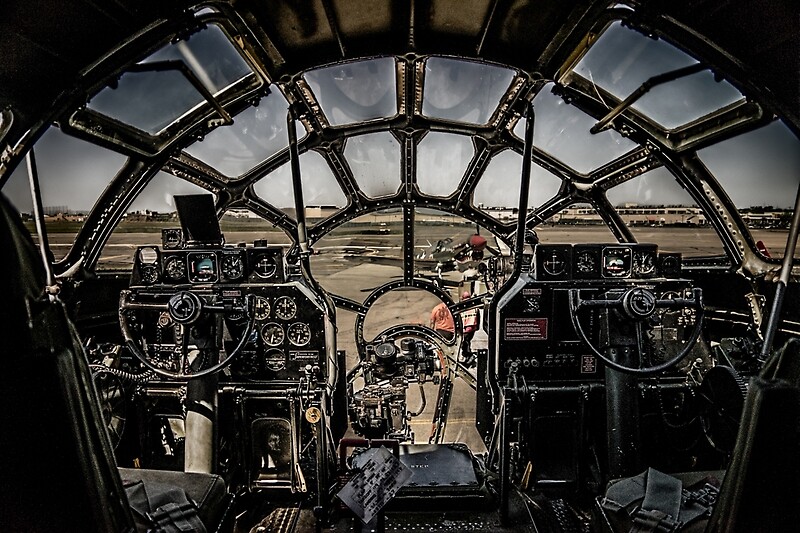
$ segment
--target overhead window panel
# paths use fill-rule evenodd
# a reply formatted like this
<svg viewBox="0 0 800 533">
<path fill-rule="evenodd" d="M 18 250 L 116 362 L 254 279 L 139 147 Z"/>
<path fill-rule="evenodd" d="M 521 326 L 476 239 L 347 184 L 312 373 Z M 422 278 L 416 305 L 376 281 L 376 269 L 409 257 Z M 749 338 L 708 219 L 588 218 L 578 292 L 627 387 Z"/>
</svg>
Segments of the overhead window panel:
<svg viewBox="0 0 800 533">
<path fill-rule="evenodd" d="M 259 102 L 257 106 L 249 108 L 234 117 L 234 123 L 228 126 L 219 127 L 209 133 L 203 140 L 188 147 L 186 152 L 210 165 L 228 177 L 238 177 L 288 147 L 288 137 L 286 129 L 288 104 L 282 93 L 273 85 L 269 94 Z M 306 134 L 301 122 L 296 121 L 297 138 L 301 138 Z"/>
<path fill-rule="evenodd" d="M 507 91 L 515 75 L 513 70 L 496 66 L 446 58 L 433 57 L 426 60 L 423 96 L 422 114 L 428 117 L 464 123 L 469 123 L 482 125 L 487 124 L 498 106 L 500 100 Z"/>
<path fill-rule="evenodd" d="M 400 145 L 388 131 L 371 134 L 349 137 L 345 146 L 344 154 L 360 189 L 369 197 L 374 198 L 393 195 L 398 191 L 400 184 Z"/>
<path fill-rule="evenodd" d="M 662 39 L 653 39 L 616 22 L 611 24 L 576 66 L 574 72 L 608 92 L 620 101 L 628 97 L 650 78 L 696 64 L 697 60 Z M 707 70 L 654 86 L 630 107 L 663 128 L 669 130 L 678 128 L 743 99 L 741 93 L 726 81 L 715 79 L 711 71 Z M 607 102 L 608 108 L 613 108 L 617 102 Z"/>
<path fill-rule="evenodd" d="M 92 98 L 87 107 L 92 110 L 124 123 L 151 135 L 157 135 L 182 116 L 206 100 L 182 73 L 176 70 L 159 70 L 142 72 L 124 72 L 116 85 L 105 88 Z M 191 35 L 188 39 L 169 44 L 140 63 L 144 65 L 158 61 L 181 61 L 192 71 L 197 78 L 213 95 L 217 95 L 236 82 L 252 73 L 250 67 L 218 26 L 210 24 L 203 30 Z"/>
<path fill-rule="evenodd" d="M 448 196 L 455 192 L 457 187 L 465 172 L 468 165 L 474 154 L 474 150 L 471 139 L 467 136 L 431 132 L 419 143 L 417 154 L 417 183 L 421 193 L 436 196 Z"/>
<path fill-rule="evenodd" d="M 391 117 L 397 114 L 397 99 L 395 62 L 393 58 L 380 58 L 326 67 L 307 72 L 302 76 L 311 88 L 332 127 L 359 122 Z"/>
<path fill-rule="evenodd" d="M 534 146 L 546 152 L 581 174 L 586 174 L 610 162 L 635 148 L 637 144 L 623 137 L 615 131 L 610 129 L 593 135 L 589 131 L 596 121 L 576 108 L 564 102 L 562 98 L 553 94 L 549 85 L 540 91 L 534 100 L 534 106 L 536 120 L 534 130 Z M 514 129 L 514 134 L 524 140 L 526 118 L 519 121 Z"/>
</svg>

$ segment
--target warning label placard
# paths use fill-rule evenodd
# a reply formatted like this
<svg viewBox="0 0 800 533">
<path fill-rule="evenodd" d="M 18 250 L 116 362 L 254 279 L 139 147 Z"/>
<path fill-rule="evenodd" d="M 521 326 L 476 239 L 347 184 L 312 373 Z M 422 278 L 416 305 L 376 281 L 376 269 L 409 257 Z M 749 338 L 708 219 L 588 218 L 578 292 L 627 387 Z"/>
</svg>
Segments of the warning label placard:
<svg viewBox="0 0 800 533">
<path fill-rule="evenodd" d="M 548 336 L 547 332 L 548 318 L 506 318 L 504 326 L 504 334 L 505 340 L 516 341 L 547 340 Z"/>
</svg>

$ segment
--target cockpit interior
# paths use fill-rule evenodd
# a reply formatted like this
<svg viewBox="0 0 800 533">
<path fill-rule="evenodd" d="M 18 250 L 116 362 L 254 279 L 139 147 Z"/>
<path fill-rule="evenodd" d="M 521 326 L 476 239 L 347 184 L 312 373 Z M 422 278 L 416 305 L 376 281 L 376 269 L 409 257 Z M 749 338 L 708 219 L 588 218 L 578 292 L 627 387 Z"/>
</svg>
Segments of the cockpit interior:
<svg viewBox="0 0 800 533">
<path fill-rule="evenodd" d="M 12 0 L 0 19 L 0 269 L 3 378 L 0 384 L 0 529 L 10 531 L 287 533 L 309 531 L 471 531 L 557 533 L 793 531 L 800 519 L 800 296 L 794 259 L 800 220 L 800 7 L 790 0 L 669 2 L 637 0 L 177 1 Z"/>
</svg>

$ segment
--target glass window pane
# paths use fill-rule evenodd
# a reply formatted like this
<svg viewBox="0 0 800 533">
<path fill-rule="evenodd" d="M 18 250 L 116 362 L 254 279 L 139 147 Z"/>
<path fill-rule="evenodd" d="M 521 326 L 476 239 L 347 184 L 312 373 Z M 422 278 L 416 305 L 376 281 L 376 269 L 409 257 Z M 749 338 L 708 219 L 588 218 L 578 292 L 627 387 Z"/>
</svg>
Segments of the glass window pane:
<svg viewBox="0 0 800 533">
<path fill-rule="evenodd" d="M 175 207 L 174 196 L 188 194 L 210 194 L 209 191 L 164 172 L 158 172 L 129 207 L 124 218 L 116 227 L 101 252 L 97 265 L 97 269 L 131 270 L 134 252 L 139 245 L 161 245 L 161 230 L 165 228 L 179 228 L 180 224 Z"/>
<path fill-rule="evenodd" d="M 368 197 L 375 198 L 396 194 L 400 185 L 400 145 L 391 134 L 387 132 L 372 133 L 348 138 L 345 147 L 344 154 L 348 162 L 358 186 Z"/>
<path fill-rule="evenodd" d="M 35 145 L 35 152 L 44 212 L 47 217 L 46 224 L 51 250 L 56 261 L 62 259 L 70 249 L 87 213 L 92 209 L 98 198 L 125 163 L 126 158 L 117 153 L 64 134 L 57 127 L 48 129 Z M 32 204 L 28 181 L 27 166 L 24 160 L 17 168 L 3 188 L 3 192 L 22 213 L 32 213 Z"/>
<path fill-rule="evenodd" d="M 541 243 L 613 243 L 618 241 L 595 208 L 589 204 L 578 203 L 572 205 L 556 214 L 543 223 L 536 226 L 535 230 Z"/>
<path fill-rule="evenodd" d="M 210 132 L 203 140 L 187 147 L 186 152 L 212 166 L 226 176 L 235 177 L 242 175 L 288 146 L 288 136 L 286 130 L 288 105 L 282 93 L 273 86 L 269 95 L 261 100 L 258 106 L 249 108 L 234 117 L 233 125 L 219 127 Z M 299 120 L 296 124 L 297 138 L 302 138 L 306 133 Z"/>
<path fill-rule="evenodd" d="M 740 211 L 745 222 L 750 228 L 754 240 L 763 242 L 772 257 L 783 257 L 788 236 L 788 229 L 800 180 L 800 140 L 781 122 L 777 121 L 767 126 L 722 142 L 699 151 L 698 155 L 707 168 L 711 171 Z"/>
<path fill-rule="evenodd" d="M 474 154 L 473 144 L 469 137 L 444 133 L 429 132 L 419 144 L 417 155 L 417 183 L 421 193 L 436 196 L 448 196 L 454 192 L 463 176 L 470 161 Z"/>
<path fill-rule="evenodd" d="M 623 137 L 614 130 L 610 129 L 597 134 L 592 134 L 588 131 L 596 122 L 593 118 L 566 103 L 546 87 L 534 99 L 536 121 L 534 129 L 534 145 L 558 159 L 579 173 L 586 174 L 625 154 L 636 147 L 635 143 Z M 520 139 L 524 139 L 526 119 L 522 118 L 515 127 L 514 132 Z"/>
<path fill-rule="evenodd" d="M 495 156 L 492 160 L 478 183 L 474 192 L 473 204 L 495 218 L 502 221 L 509 218 L 517 218 L 512 212 L 518 207 L 522 160 L 522 156 L 511 150 L 507 150 Z M 528 201 L 528 208 L 532 209 L 539 206 L 554 196 L 559 191 L 561 184 L 561 179 L 535 164 L 531 165 L 531 180 Z"/>
<path fill-rule="evenodd" d="M 662 167 L 651 171 L 623 183 L 607 191 L 607 197 L 630 228 L 638 242 L 658 244 L 660 252 L 678 252 L 688 257 L 695 256 L 717 256 L 725 253 L 718 235 L 694 200 L 678 183 L 669 171 Z"/>
<path fill-rule="evenodd" d="M 221 228 L 227 244 L 240 243 L 251 244 L 256 240 L 265 240 L 271 245 L 279 245 L 288 246 L 292 244 L 292 239 L 281 229 L 247 209 L 241 208 L 233 208 L 226 211 L 220 221 Z"/>
<path fill-rule="evenodd" d="M 152 135 L 157 134 L 194 107 L 204 101 L 203 97 L 180 72 L 172 70 L 157 72 L 124 72 L 115 88 L 107 87 L 91 99 L 87 107 Z M 168 45 L 153 54 L 141 63 L 169 60 L 182 60 L 210 92 L 215 95 L 252 72 L 245 61 L 217 25 L 209 25 L 206 29 L 191 35 L 187 40 Z"/>
<path fill-rule="evenodd" d="M 397 112 L 397 100 L 395 62 L 393 58 L 381 58 L 318 69 L 305 73 L 303 77 L 311 88 L 331 125 L 335 126 L 394 116 Z"/>
<path fill-rule="evenodd" d="M 709 71 L 703 71 L 696 74 L 675 80 L 666 84 L 657 86 L 638 100 L 632 107 L 666 129 L 674 129 L 689 123 L 706 115 L 716 110 L 743 99 L 742 94 L 727 82 L 715 80 L 713 74 Z"/>
<path fill-rule="evenodd" d="M 452 59 L 432 57 L 426 61 L 422 114 L 428 117 L 467 123 L 482 124 L 488 123 L 500 100 L 508 89 L 515 74 L 514 70 L 490 65 Z"/>
<path fill-rule="evenodd" d="M 576 73 L 605 89 L 620 100 L 625 99 L 649 78 L 697 63 L 695 59 L 663 40 L 649 38 L 633 30 L 624 27 L 618 22 L 614 22 L 600 37 L 574 69 Z M 726 81 L 717 81 L 708 70 L 654 87 L 631 107 L 666 129 L 673 129 L 686 124 L 742 99 L 742 94 Z"/>
<path fill-rule="evenodd" d="M 792 209 L 800 180 L 800 141 L 780 122 L 776 121 L 762 128 L 719 143 L 699 151 L 698 155 L 705 165 L 714 175 L 739 209 L 770 206 L 780 209 Z"/>
<path fill-rule="evenodd" d="M 375 212 L 358 217 L 330 231 L 313 245 L 314 254 L 310 257 L 314 276 L 327 291 L 362 303 L 376 287 L 403 277 L 403 213 L 399 208 Z"/>
<path fill-rule="evenodd" d="M 326 218 L 339 209 L 347 205 L 347 200 L 325 159 L 318 152 L 310 151 L 300 155 L 300 162 L 304 201 L 307 208 L 307 218 Z M 291 173 L 291 166 L 288 162 L 260 180 L 253 186 L 257 195 L 269 203 L 294 217 L 295 213 Z"/>
</svg>

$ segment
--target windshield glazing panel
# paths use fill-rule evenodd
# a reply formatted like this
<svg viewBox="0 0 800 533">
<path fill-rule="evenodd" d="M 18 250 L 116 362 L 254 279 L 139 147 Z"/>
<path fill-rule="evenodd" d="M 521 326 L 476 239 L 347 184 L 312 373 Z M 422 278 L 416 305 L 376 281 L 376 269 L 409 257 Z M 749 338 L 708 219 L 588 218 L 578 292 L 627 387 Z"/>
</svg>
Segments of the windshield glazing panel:
<svg viewBox="0 0 800 533">
<path fill-rule="evenodd" d="M 663 40 L 649 38 L 634 30 L 622 27 L 619 22 L 612 23 L 576 66 L 574 72 L 599 86 L 621 100 L 625 99 L 651 77 L 698 63 L 695 59 Z M 708 70 L 679 79 L 655 87 L 639 99 L 632 107 L 666 129 L 671 129 L 684 125 L 741 99 L 742 95 L 726 81 L 716 81 Z M 615 106 L 611 103 L 606 103 L 610 109 Z"/>
<path fill-rule="evenodd" d="M 286 120 L 288 104 L 282 94 L 272 85 L 270 94 L 261 100 L 259 105 L 247 109 L 234 117 L 234 123 L 228 126 L 221 126 L 212 131 L 201 141 L 187 147 L 185 151 L 191 155 L 207 163 L 225 175 L 231 177 L 237 177 L 252 169 L 258 164 L 270 158 L 288 146 L 288 138 L 286 130 Z M 296 124 L 297 135 L 299 139 L 305 135 L 305 131 L 299 120 Z"/>
<path fill-rule="evenodd" d="M 97 265 L 98 269 L 131 270 L 135 250 L 139 245 L 161 245 L 161 230 L 165 228 L 179 228 L 180 224 L 174 202 L 174 195 L 197 194 L 211 194 L 207 190 L 164 172 L 158 172 L 128 208 L 123 219 L 115 228 L 101 252 Z"/>
<path fill-rule="evenodd" d="M 474 153 L 472 142 L 470 138 L 465 136 L 443 133 L 429 132 L 418 145 L 417 162 L 417 183 L 421 193 L 436 196 L 448 196 L 455 191 Z"/>
<path fill-rule="evenodd" d="M 576 108 L 564 102 L 562 98 L 552 93 L 550 84 L 541 90 L 534 100 L 536 121 L 534 131 L 534 145 L 558 159 L 579 173 L 586 174 L 595 169 L 600 167 L 634 149 L 637 145 L 611 129 L 593 135 L 589 131 L 596 121 Z M 523 117 L 514 128 L 514 134 L 523 140 L 526 121 Z"/>
<path fill-rule="evenodd" d="M 361 135 L 348 138 L 345 146 L 344 153 L 359 188 L 369 197 L 376 198 L 396 193 L 400 185 L 400 145 L 388 131 L 371 134 Z"/>
<path fill-rule="evenodd" d="M 780 209 L 792 209 L 800 180 L 800 140 L 791 133 L 782 122 L 776 121 L 765 127 L 738 136 L 698 151 L 698 156 L 725 189 L 731 199 L 740 210 L 748 208 L 770 206 Z"/>
<path fill-rule="evenodd" d="M 481 209 L 494 218 L 501 221 L 508 221 L 516 218 L 515 210 L 518 206 L 522 160 L 522 156 L 514 151 L 507 150 L 497 155 L 492 159 L 475 189 L 472 204 Z M 529 211 L 539 206 L 557 194 L 562 183 L 560 179 L 534 163 L 531 167 L 531 181 L 528 202 Z"/>
<path fill-rule="evenodd" d="M 154 136 L 196 106 L 204 101 L 203 97 L 180 72 L 172 70 L 157 72 L 124 72 L 116 88 L 106 87 L 90 100 L 88 108 L 134 127 Z M 210 24 L 207 28 L 192 35 L 187 40 L 168 45 L 144 60 L 142 64 L 157 61 L 182 60 L 212 94 L 217 94 L 252 72 L 248 65 L 218 26 Z"/>
<path fill-rule="evenodd" d="M 313 244 L 314 253 L 310 258 L 314 276 L 327 291 L 361 303 L 376 287 L 403 277 L 403 213 L 398 209 L 379 211 L 358 217 L 335 228 Z"/>
<path fill-rule="evenodd" d="M 625 182 L 607 191 L 607 197 L 622 219 L 631 229 L 638 243 L 657 243 L 661 252 L 678 252 L 688 257 L 697 256 L 718 256 L 724 254 L 724 249 L 717 233 L 695 201 L 677 182 L 669 171 L 661 167 Z"/>
<path fill-rule="evenodd" d="M 507 90 L 515 74 L 513 70 L 490 65 L 452 59 L 432 57 L 426 61 L 422 110 L 422 114 L 428 117 L 465 123 L 482 124 L 488 123 L 500 100 Z"/>
<path fill-rule="evenodd" d="M 397 113 L 397 99 L 395 65 L 394 58 L 381 58 L 372 60 L 351 63 L 318 69 L 305 73 L 303 77 L 310 86 L 330 124 L 334 126 L 391 117 Z"/>
<path fill-rule="evenodd" d="M 317 152 L 309 151 L 300 156 L 303 197 L 307 210 L 306 214 L 312 224 L 314 219 L 326 218 L 339 209 L 347 205 L 347 199 L 324 158 Z M 288 162 L 254 184 L 256 194 L 270 204 L 294 217 L 295 213 L 291 173 L 291 166 Z"/>
</svg>

